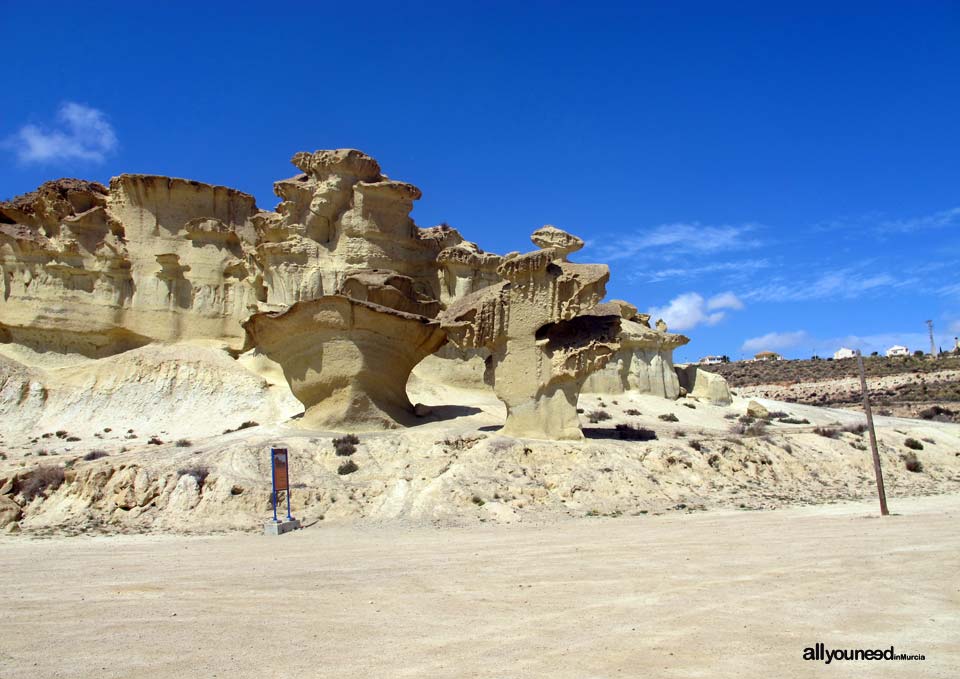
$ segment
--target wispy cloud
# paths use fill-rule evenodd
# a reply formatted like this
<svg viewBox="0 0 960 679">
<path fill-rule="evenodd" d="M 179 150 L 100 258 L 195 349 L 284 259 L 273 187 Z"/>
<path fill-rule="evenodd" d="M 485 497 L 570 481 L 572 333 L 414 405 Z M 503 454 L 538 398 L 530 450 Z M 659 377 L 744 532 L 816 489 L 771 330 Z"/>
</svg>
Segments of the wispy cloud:
<svg viewBox="0 0 960 679">
<path fill-rule="evenodd" d="M 45 128 L 30 123 L 22 127 L 4 144 L 14 151 L 19 161 L 23 163 L 43 163 L 74 160 L 93 162 L 102 162 L 108 154 L 116 149 L 118 141 L 113 128 L 101 110 L 73 102 L 66 102 L 57 110 L 57 126 Z"/>
<path fill-rule="evenodd" d="M 896 220 L 887 220 L 880 223 L 880 229 L 887 232 L 906 233 L 922 230 L 937 229 L 960 226 L 960 206 L 922 216 Z"/>
<path fill-rule="evenodd" d="M 708 275 L 723 274 L 726 280 L 743 279 L 773 265 L 768 259 L 747 259 L 712 263 L 699 266 L 695 265 L 662 269 L 650 271 L 633 271 L 628 274 L 632 279 L 650 283 L 673 279 L 693 279 Z"/>
<path fill-rule="evenodd" d="M 667 324 L 669 329 L 679 331 L 688 330 L 699 325 L 715 325 L 725 318 L 728 310 L 737 310 L 742 309 L 744 305 L 738 297 L 731 292 L 722 293 L 707 299 L 695 292 L 688 292 L 680 295 L 671 300 L 666 306 L 650 308 L 648 312 L 654 319 L 662 318 Z"/>
<path fill-rule="evenodd" d="M 885 272 L 876 272 L 868 271 L 868 262 L 857 266 L 822 273 L 813 278 L 801 278 L 791 281 L 776 279 L 766 284 L 742 293 L 741 297 L 748 300 L 777 302 L 792 301 L 804 301 L 822 299 L 854 299 L 866 293 L 883 289 L 905 287 L 917 282 L 915 278 L 898 278 Z"/>
<path fill-rule="evenodd" d="M 757 337 L 751 338 L 743 342 L 741 350 L 747 353 L 756 353 L 762 351 L 782 351 L 806 344 L 807 346 L 811 341 L 811 337 L 806 331 L 800 330 L 801 331 L 778 332 L 773 332 Z"/>
<path fill-rule="evenodd" d="M 828 231 L 836 233 L 848 232 L 852 235 L 858 233 L 873 233 L 888 236 L 926 230 L 941 229 L 960 225 L 960 207 L 954 207 L 922 215 L 918 215 L 902 218 L 893 218 L 880 212 L 871 212 L 855 216 L 841 217 L 825 221 L 813 227 L 818 231 Z"/>
<path fill-rule="evenodd" d="M 758 246 L 761 242 L 750 233 L 758 229 L 756 224 L 710 226 L 694 222 L 662 224 L 645 231 L 637 231 L 612 236 L 601 241 L 591 241 L 596 255 L 607 262 L 631 258 L 663 257 L 663 252 L 667 251 L 672 258 L 687 254 L 708 254 L 746 249 Z"/>
</svg>

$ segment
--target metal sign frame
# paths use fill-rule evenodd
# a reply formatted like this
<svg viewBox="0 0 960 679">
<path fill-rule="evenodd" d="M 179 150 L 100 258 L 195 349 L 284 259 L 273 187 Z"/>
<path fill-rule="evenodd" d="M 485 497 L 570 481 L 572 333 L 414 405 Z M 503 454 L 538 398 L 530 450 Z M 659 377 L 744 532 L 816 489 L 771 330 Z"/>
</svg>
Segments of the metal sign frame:
<svg viewBox="0 0 960 679">
<path fill-rule="evenodd" d="M 272 481 L 272 491 L 273 521 L 278 523 L 277 512 L 277 500 L 278 490 L 285 490 L 286 494 L 287 514 L 287 520 L 293 520 L 290 509 L 289 457 L 287 448 L 270 448 L 270 461 Z M 277 482 L 277 475 L 278 467 L 282 467 L 282 481 L 285 481 L 285 487 L 278 489 Z"/>
</svg>

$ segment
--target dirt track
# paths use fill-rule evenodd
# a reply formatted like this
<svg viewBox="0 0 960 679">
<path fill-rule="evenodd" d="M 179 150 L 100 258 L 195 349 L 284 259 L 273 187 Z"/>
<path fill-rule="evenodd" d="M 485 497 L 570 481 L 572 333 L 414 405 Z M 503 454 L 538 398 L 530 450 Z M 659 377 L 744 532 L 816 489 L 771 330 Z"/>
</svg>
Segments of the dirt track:
<svg viewBox="0 0 960 679">
<path fill-rule="evenodd" d="M 236 535 L 224 537 L 128 536 L 39 540 L 5 539 L 1 543 L 0 677 L 391 677 L 821 676 L 828 670 L 835 676 L 953 676 L 960 663 L 960 495 L 891 501 L 896 517 L 877 519 L 874 504 L 847 504 L 767 512 L 740 512 L 570 521 L 544 527 L 479 525 L 469 529 L 315 527 L 281 538 Z M 801 659 L 804 648 L 820 641 L 835 647 L 889 647 L 927 654 L 925 662 L 862 662 L 830 667 Z"/>
</svg>

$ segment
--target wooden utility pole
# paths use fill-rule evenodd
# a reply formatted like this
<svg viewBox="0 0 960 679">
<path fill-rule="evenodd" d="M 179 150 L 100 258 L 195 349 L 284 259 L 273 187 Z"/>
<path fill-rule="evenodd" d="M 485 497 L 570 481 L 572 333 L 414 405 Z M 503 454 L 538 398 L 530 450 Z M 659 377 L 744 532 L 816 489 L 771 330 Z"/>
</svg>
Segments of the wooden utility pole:
<svg viewBox="0 0 960 679">
<path fill-rule="evenodd" d="M 886 516 L 889 514 L 886 501 L 885 491 L 877 442 L 865 374 L 863 359 L 859 348 L 857 351 L 857 359 L 861 385 L 863 398 L 863 405 L 866 417 L 868 430 L 874 465 L 880 505 L 881 515 Z"/>
</svg>

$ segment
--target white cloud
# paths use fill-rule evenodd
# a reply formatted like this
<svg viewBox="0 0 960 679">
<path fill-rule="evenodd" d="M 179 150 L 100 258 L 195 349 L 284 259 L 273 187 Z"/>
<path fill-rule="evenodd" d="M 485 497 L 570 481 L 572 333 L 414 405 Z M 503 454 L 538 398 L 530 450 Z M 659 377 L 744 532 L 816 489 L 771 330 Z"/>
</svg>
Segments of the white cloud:
<svg viewBox="0 0 960 679">
<path fill-rule="evenodd" d="M 731 292 L 720 293 L 706 301 L 702 295 L 694 292 L 679 295 L 663 307 L 652 307 L 648 312 L 654 320 L 661 318 L 667 323 L 669 329 L 679 331 L 691 329 L 699 325 L 715 325 L 726 317 L 726 310 L 743 308 L 743 303 Z"/>
<path fill-rule="evenodd" d="M 750 248 L 760 244 L 758 240 L 749 237 L 749 233 L 757 228 L 755 224 L 710 226 L 694 222 L 684 223 L 662 224 L 646 231 L 611 237 L 596 247 L 598 257 L 606 261 L 610 261 L 654 255 L 658 258 L 663 258 L 666 249 L 672 258 L 685 254 L 706 254 Z"/>
<path fill-rule="evenodd" d="M 707 310 L 726 309 L 740 310 L 744 308 L 743 302 L 733 293 L 728 291 L 714 296 L 707 303 Z"/>
<path fill-rule="evenodd" d="M 781 332 L 772 332 L 761 336 L 748 339 L 742 344 L 741 351 L 752 354 L 762 351 L 783 351 L 801 345 L 810 343 L 811 339 L 810 335 L 806 331 Z"/>
<path fill-rule="evenodd" d="M 58 126 L 47 129 L 31 124 L 25 125 L 5 144 L 15 151 L 19 161 L 26 163 L 38 163 L 68 160 L 80 160 L 92 162 L 102 162 L 109 153 L 117 148 L 117 137 L 103 111 L 73 102 L 67 102 L 61 106 L 57 114 Z"/>
<path fill-rule="evenodd" d="M 779 302 L 790 301 L 802 301 L 831 298 L 836 299 L 853 299 L 859 297 L 865 293 L 886 288 L 898 288 L 907 286 L 917 282 L 914 278 L 899 279 L 887 273 L 877 273 L 865 271 L 867 264 L 823 273 L 814 279 L 798 280 L 790 282 L 776 281 L 741 294 L 746 300 Z"/>
<path fill-rule="evenodd" d="M 891 232 L 904 233 L 920 230 L 960 226 L 960 207 L 956 207 L 927 215 L 899 220 L 890 220 L 880 223 L 880 230 Z"/>
<path fill-rule="evenodd" d="M 770 267 L 771 263 L 766 259 L 747 259 L 734 261 L 716 262 L 699 266 L 693 265 L 655 270 L 651 271 L 641 270 L 628 272 L 631 278 L 637 280 L 652 283 L 675 278 L 694 278 L 709 274 L 724 274 L 726 279 L 736 278 L 745 279 L 759 270 Z"/>
</svg>

